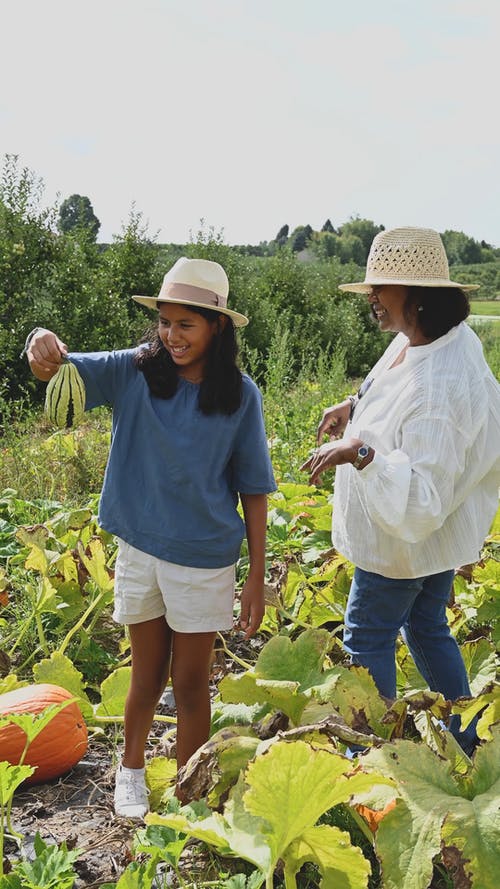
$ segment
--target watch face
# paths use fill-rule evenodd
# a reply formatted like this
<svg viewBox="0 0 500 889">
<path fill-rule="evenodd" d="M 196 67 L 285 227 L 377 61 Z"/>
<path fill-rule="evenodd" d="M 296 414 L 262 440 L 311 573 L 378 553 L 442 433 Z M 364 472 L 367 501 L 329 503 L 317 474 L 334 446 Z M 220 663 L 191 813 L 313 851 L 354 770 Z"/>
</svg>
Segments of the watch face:
<svg viewBox="0 0 500 889">
<path fill-rule="evenodd" d="M 358 450 L 358 457 L 363 459 L 368 455 L 369 451 L 369 447 L 365 445 L 362 445 Z"/>
</svg>

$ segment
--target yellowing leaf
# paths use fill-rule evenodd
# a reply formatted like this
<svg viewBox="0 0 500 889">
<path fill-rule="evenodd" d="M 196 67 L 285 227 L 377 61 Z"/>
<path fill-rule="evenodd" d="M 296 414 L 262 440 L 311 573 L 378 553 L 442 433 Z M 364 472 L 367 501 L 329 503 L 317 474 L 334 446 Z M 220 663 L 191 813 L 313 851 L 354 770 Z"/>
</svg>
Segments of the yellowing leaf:
<svg viewBox="0 0 500 889">
<path fill-rule="evenodd" d="M 151 809 L 157 808 L 163 797 L 167 788 L 175 782 L 177 771 L 176 761 L 162 756 L 155 757 L 146 764 L 146 782 L 150 791 L 150 796 L 149 800 Z"/>
<path fill-rule="evenodd" d="M 79 555 L 90 576 L 101 590 L 112 590 L 114 585 L 113 579 L 106 564 L 107 558 L 103 545 L 100 539 L 95 538 L 90 541 L 86 551 L 81 545 L 79 548 Z"/>
<path fill-rule="evenodd" d="M 74 695 L 85 719 L 89 720 L 93 715 L 93 707 L 84 689 L 82 673 L 77 669 L 69 658 L 55 650 L 51 656 L 40 661 L 34 665 L 33 672 L 36 683 L 47 683 L 61 686 Z"/>
<path fill-rule="evenodd" d="M 371 868 L 369 863 L 359 848 L 351 845 L 349 835 L 336 827 L 325 825 L 319 825 L 305 830 L 299 839 L 290 844 L 284 856 L 286 878 L 290 873 L 293 877 L 306 862 L 313 862 L 317 864 L 323 877 L 320 889 L 362 889 L 366 887 Z"/>
<path fill-rule="evenodd" d="M 97 707 L 95 712 L 97 717 L 116 717 L 120 720 L 124 715 L 125 703 L 130 683 L 131 671 L 131 667 L 120 667 L 112 672 L 101 684 L 101 701 Z"/>
<path fill-rule="evenodd" d="M 281 857 L 290 843 L 300 837 L 303 831 L 315 825 L 320 816 L 335 805 L 348 800 L 350 796 L 376 784 L 378 776 L 356 771 L 351 762 L 341 755 L 323 750 L 315 750 L 309 745 L 301 741 L 291 742 L 280 741 L 273 744 L 266 753 L 249 764 L 245 777 L 248 789 L 243 798 L 244 805 L 252 814 L 265 819 L 269 826 L 266 830 L 269 836 L 269 841 L 277 857 Z"/>
</svg>

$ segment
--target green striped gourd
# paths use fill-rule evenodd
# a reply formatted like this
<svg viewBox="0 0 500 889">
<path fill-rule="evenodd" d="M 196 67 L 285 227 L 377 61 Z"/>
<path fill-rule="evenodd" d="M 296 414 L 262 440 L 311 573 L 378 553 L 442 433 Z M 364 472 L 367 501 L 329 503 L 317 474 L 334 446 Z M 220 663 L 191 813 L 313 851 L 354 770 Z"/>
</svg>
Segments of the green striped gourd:
<svg viewBox="0 0 500 889">
<path fill-rule="evenodd" d="M 67 361 L 62 364 L 57 372 L 49 381 L 46 389 L 45 410 L 51 422 L 60 428 L 69 427 L 78 423 L 84 414 L 85 406 L 85 388 L 84 383 L 76 367 L 71 362 Z"/>
</svg>

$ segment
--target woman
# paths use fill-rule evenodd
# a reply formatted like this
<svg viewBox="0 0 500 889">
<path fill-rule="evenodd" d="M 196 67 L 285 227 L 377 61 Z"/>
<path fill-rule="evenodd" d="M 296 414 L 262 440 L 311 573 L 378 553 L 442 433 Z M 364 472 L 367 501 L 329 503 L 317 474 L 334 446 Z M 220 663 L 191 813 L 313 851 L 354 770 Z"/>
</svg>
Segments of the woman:
<svg viewBox="0 0 500 889">
<path fill-rule="evenodd" d="M 332 537 L 334 545 L 356 566 L 346 610 L 344 644 L 354 663 L 368 667 L 381 693 L 390 699 L 396 696 L 395 642 L 400 629 L 419 670 L 429 686 L 450 701 L 471 693 L 461 653 L 447 625 L 446 610 L 456 566 L 476 561 L 497 509 L 500 478 L 500 388 L 484 358 L 480 342 L 465 321 L 470 309 L 464 291 L 476 288 L 451 282 L 444 247 L 436 231 L 417 228 L 402 228 L 378 233 L 371 247 L 364 282 L 342 285 L 341 290 L 367 294 L 374 318 L 380 329 L 397 334 L 356 395 L 325 411 L 318 428 L 318 448 L 302 468 L 309 470 L 311 483 L 317 483 L 326 469 L 336 466 Z M 460 733 L 458 717 L 451 717 L 450 729 L 468 754 L 476 744 L 475 725 Z M 334 438 L 343 434 L 343 439 L 322 444 L 325 433 Z"/>
<path fill-rule="evenodd" d="M 115 352 L 67 353 L 67 347 L 54 333 L 40 328 L 28 337 L 27 354 L 33 373 L 41 380 L 50 380 L 67 356 L 80 372 L 86 387 L 86 409 L 107 403 L 113 405 L 113 436 L 99 509 L 100 526 L 117 536 L 119 544 L 115 575 L 115 620 L 128 626 L 132 656 L 132 676 L 125 709 L 125 750 L 116 776 L 115 813 L 141 819 L 149 809 L 144 770 L 144 751 L 156 706 L 170 675 L 177 708 L 177 763 L 180 768 L 208 738 L 210 722 L 209 671 L 215 634 L 232 627 L 235 567 L 244 533 L 247 537 L 250 567 L 241 595 L 240 625 L 248 637 L 257 631 L 264 612 L 264 584 L 267 493 L 275 489 L 262 413 L 262 400 L 256 385 L 236 367 L 237 347 L 234 327 L 246 325 L 248 319 L 227 307 L 228 279 L 219 263 L 181 257 L 166 275 L 158 297 L 136 296 L 137 301 L 158 312 L 158 320 L 147 345 Z M 240 499 L 244 521 L 237 510 Z"/>
</svg>

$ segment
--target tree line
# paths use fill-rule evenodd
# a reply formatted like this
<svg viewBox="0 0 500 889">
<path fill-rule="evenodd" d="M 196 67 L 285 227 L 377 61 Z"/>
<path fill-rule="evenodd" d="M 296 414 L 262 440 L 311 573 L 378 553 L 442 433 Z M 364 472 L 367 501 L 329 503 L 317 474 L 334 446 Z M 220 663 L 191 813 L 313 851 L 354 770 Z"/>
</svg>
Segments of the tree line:
<svg viewBox="0 0 500 889">
<path fill-rule="evenodd" d="M 42 208 L 43 183 L 31 170 L 20 167 L 16 156 L 6 155 L 0 182 L 0 410 L 3 399 L 41 401 L 44 389 L 33 378 L 21 353 L 26 335 L 35 326 L 51 326 L 73 351 L 128 347 L 138 342 L 155 318 L 130 298 L 134 294 L 156 294 L 166 270 L 180 255 L 199 256 L 220 261 L 229 273 L 231 306 L 249 316 L 252 323 L 240 333 L 241 361 L 261 381 L 268 357 L 280 334 L 287 337 L 288 348 L 294 359 L 287 369 L 292 384 L 295 375 L 320 357 L 336 349 L 343 350 L 347 375 L 360 377 L 368 370 L 382 349 L 384 337 L 373 325 L 365 297 L 339 293 L 338 284 L 362 278 L 367 254 L 373 235 L 383 228 L 367 220 L 353 219 L 336 230 L 325 224 L 321 233 L 308 232 L 302 251 L 296 250 L 296 234 L 281 231 L 272 248 L 260 254 L 224 243 L 223 235 L 203 226 L 188 244 L 159 244 L 149 233 L 141 212 L 132 206 L 128 220 L 109 245 L 98 244 L 96 238 L 100 225 L 88 198 L 74 194 L 58 207 Z M 500 288 L 500 264 L 483 261 L 481 265 L 460 265 L 461 281 L 481 268 L 489 273 L 485 296 L 494 295 Z M 315 246 L 328 236 L 342 240 L 345 247 L 353 238 L 362 243 L 363 252 L 323 254 Z"/>
</svg>

